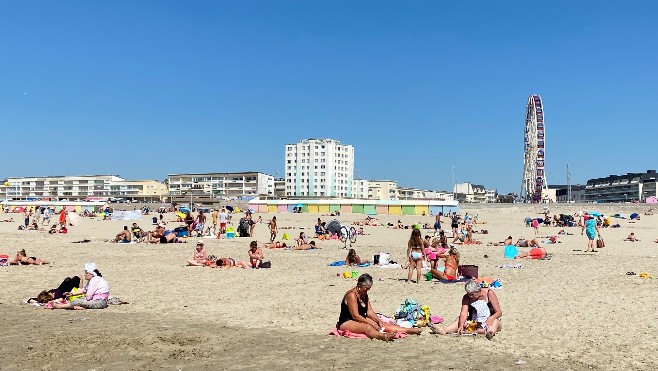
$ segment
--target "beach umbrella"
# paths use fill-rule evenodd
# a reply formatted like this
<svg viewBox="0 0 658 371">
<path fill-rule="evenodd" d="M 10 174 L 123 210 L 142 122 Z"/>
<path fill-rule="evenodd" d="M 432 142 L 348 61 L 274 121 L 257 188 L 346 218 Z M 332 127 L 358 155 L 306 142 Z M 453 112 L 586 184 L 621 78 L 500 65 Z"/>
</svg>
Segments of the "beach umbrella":
<svg viewBox="0 0 658 371">
<path fill-rule="evenodd" d="M 341 223 L 337 220 L 333 220 L 328 223 L 327 222 L 326 229 L 332 234 L 340 234 L 341 227 Z"/>
</svg>

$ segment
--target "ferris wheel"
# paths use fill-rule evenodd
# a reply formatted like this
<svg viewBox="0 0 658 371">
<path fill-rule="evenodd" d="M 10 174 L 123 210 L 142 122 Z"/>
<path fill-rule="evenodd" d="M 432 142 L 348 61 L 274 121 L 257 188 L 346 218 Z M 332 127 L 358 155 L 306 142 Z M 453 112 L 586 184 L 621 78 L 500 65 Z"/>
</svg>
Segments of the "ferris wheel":
<svg viewBox="0 0 658 371">
<path fill-rule="evenodd" d="M 530 96 L 527 101 L 524 140 L 524 166 L 520 197 L 524 202 L 538 203 L 542 202 L 547 186 L 545 170 L 545 136 L 544 115 L 542 102 L 540 96 L 535 94 Z"/>
</svg>

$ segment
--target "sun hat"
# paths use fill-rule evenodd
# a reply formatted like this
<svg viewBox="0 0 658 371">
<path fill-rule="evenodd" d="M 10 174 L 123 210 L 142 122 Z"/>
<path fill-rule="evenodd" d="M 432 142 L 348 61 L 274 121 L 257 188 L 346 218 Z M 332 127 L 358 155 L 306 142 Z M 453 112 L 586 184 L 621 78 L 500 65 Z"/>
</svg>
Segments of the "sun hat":
<svg viewBox="0 0 658 371">
<path fill-rule="evenodd" d="M 196 244 L 197 245 L 204 245 L 203 241 L 199 240 L 198 240 Z"/>
</svg>

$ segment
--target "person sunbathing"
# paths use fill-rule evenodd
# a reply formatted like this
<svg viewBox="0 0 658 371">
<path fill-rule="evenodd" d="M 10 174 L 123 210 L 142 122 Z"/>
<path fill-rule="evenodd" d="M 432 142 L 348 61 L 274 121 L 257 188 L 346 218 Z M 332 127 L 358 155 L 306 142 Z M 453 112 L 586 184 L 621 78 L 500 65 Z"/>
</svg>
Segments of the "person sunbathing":
<svg viewBox="0 0 658 371">
<path fill-rule="evenodd" d="M 170 231 L 170 232 L 160 237 L 159 242 L 161 244 L 171 243 L 175 243 L 179 242 L 179 238 L 178 240 L 176 233 Z"/>
<path fill-rule="evenodd" d="M 78 310 L 89 309 L 103 309 L 108 306 L 109 292 L 109 285 L 100 272 L 99 272 L 94 263 L 86 263 L 84 267 L 84 278 L 87 283 L 81 291 L 81 293 L 84 293 L 84 297 L 76 299 L 66 304 L 55 301 L 51 302 L 53 309 L 74 309 Z M 79 293 L 72 293 L 68 292 L 64 295 L 68 297 L 77 295 Z"/>
<path fill-rule="evenodd" d="M 626 241 L 635 242 L 640 241 L 640 240 L 636 238 L 635 234 L 632 231 L 627 238 L 622 241 Z"/>
<path fill-rule="evenodd" d="M 30 298 L 27 301 L 28 304 L 37 303 L 44 304 L 53 300 L 57 299 L 66 298 L 65 293 L 71 292 L 76 288 L 82 287 L 83 279 L 81 276 L 74 276 L 72 277 L 66 277 L 60 284 L 57 288 L 43 291 L 39 293 L 36 297 Z"/>
<path fill-rule="evenodd" d="M 249 263 L 242 261 L 238 261 L 232 258 L 218 258 L 217 260 L 206 265 L 211 268 L 224 268 L 239 267 L 245 269 L 251 268 L 250 267 Z"/>
<path fill-rule="evenodd" d="M 305 235 L 304 232 L 300 232 L 299 238 L 294 241 L 296 241 L 296 245 L 299 246 L 303 245 L 308 244 L 308 240 Z"/>
<path fill-rule="evenodd" d="M 23 250 L 18 251 L 14 259 L 8 262 L 10 266 L 11 265 L 45 265 L 50 264 L 48 261 L 42 260 L 35 257 L 27 257 L 25 249 L 21 249 Z"/>
<path fill-rule="evenodd" d="M 515 246 L 520 247 L 539 247 L 539 244 L 536 239 L 533 239 L 529 241 L 521 238 L 516 242 Z"/>
<path fill-rule="evenodd" d="M 286 243 L 283 243 L 279 241 L 275 241 L 277 242 L 269 243 L 264 243 L 262 247 L 265 248 L 273 249 L 278 248 L 285 248 L 287 247 Z"/>
<path fill-rule="evenodd" d="M 511 245 L 513 244 L 512 240 L 513 242 L 512 236 L 508 236 L 507 238 L 502 241 L 498 242 L 490 243 L 486 244 L 489 246 L 504 246 Z"/>
<path fill-rule="evenodd" d="M 194 250 L 192 259 L 187 260 L 187 264 L 190 266 L 203 266 L 206 264 L 207 260 L 207 253 L 205 249 L 204 244 L 202 241 L 198 241 Z"/>
<path fill-rule="evenodd" d="M 438 254 L 438 258 L 445 260 L 443 272 L 437 269 L 430 269 L 429 273 L 430 272 L 434 278 L 442 280 L 455 281 L 458 276 L 457 269 L 459 265 L 460 253 L 454 247 L 450 247 L 448 254 Z"/>
<path fill-rule="evenodd" d="M 547 254 L 546 249 L 542 247 L 534 247 L 528 252 L 521 253 L 514 258 L 516 259 L 520 259 L 524 258 L 529 259 L 542 259 L 546 258 Z"/>
<path fill-rule="evenodd" d="M 305 250 L 318 249 L 320 248 L 316 247 L 315 241 L 311 241 L 307 244 L 301 245 L 292 247 L 293 250 Z"/>
<path fill-rule="evenodd" d="M 348 254 L 345 260 L 345 264 L 348 266 L 356 266 L 367 263 L 371 262 L 367 260 L 362 260 L 357 254 L 355 250 L 356 249 L 349 249 Z"/>
<path fill-rule="evenodd" d="M 460 314 L 456 320 L 448 326 L 440 327 L 433 325 L 429 325 L 433 334 L 445 335 L 454 333 L 458 334 L 467 333 L 473 333 L 486 334 L 486 339 L 491 340 L 502 328 L 502 323 L 500 319 L 502 312 L 499 302 L 494 290 L 486 288 L 481 288 L 479 283 L 474 280 L 470 280 L 465 285 L 466 294 L 462 297 Z"/>
<path fill-rule="evenodd" d="M 385 323 L 379 318 L 369 302 L 368 292 L 373 284 L 372 277 L 368 274 L 362 274 L 357 281 L 357 285 L 346 293 L 341 301 L 339 318 L 335 326 L 339 330 L 360 334 L 365 334 L 368 338 L 389 341 L 393 340 L 397 332 L 420 335 L 423 328 L 405 328 L 392 324 Z"/>
<path fill-rule="evenodd" d="M 262 264 L 263 260 L 263 253 L 261 249 L 258 246 L 256 241 L 252 241 L 250 244 L 250 248 L 248 251 L 249 258 L 251 265 L 252 268 L 257 268 Z"/>
</svg>

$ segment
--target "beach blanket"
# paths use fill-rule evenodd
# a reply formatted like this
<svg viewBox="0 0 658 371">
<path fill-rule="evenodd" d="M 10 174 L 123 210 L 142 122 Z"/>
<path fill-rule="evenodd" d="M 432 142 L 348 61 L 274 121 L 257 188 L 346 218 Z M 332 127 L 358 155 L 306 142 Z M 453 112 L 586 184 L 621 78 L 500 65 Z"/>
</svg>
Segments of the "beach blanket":
<svg viewBox="0 0 658 371">
<path fill-rule="evenodd" d="M 400 267 L 401 267 L 399 263 L 389 263 L 391 264 L 379 265 L 380 268 L 395 269 L 400 269 Z"/>
<path fill-rule="evenodd" d="M 505 248 L 504 254 L 505 258 L 512 259 L 514 259 L 518 254 L 518 250 L 516 246 L 512 245 L 506 245 Z"/>
<path fill-rule="evenodd" d="M 133 210 L 131 211 L 113 211 L 111 219 L 114 220 L 140 220 L 142 215 L 140 210 Z"/>
<path fill-rule="evenodd" d="M 327 265 L 330 266 L 336 266 L 340 267 L 341 266 L 345 266 L 345 261 L 336 261 L 329 264 Z M 370 263 L 363 263 L 356 266 L 360 267 L 366 267 L 370 266 Z"/>
<path fill-rule="evenodd" d="M 447 280 L 438 280 L 434 283 L 439 284 L 447 284 L 460 283 L 464 283 L 470 280 L 470 278 L 466 278 L 466 277 L 461 276 L 456 280 L 451 280 L 453 281 Z"/>
<path fill-rule="evenodd" d="M 330 331 L 329 335 L 339 336 L 352 339 L 365 339 L 369 338 L 364 334 L 356 333 L 351 332 L 347 330 L 340 330 L 336 328 L 334 328 L 334 329 Z M 398 339 L 407 337 L 406 333 L 399 332 L 395 334 L 394 339 Z"/>
</svg>

